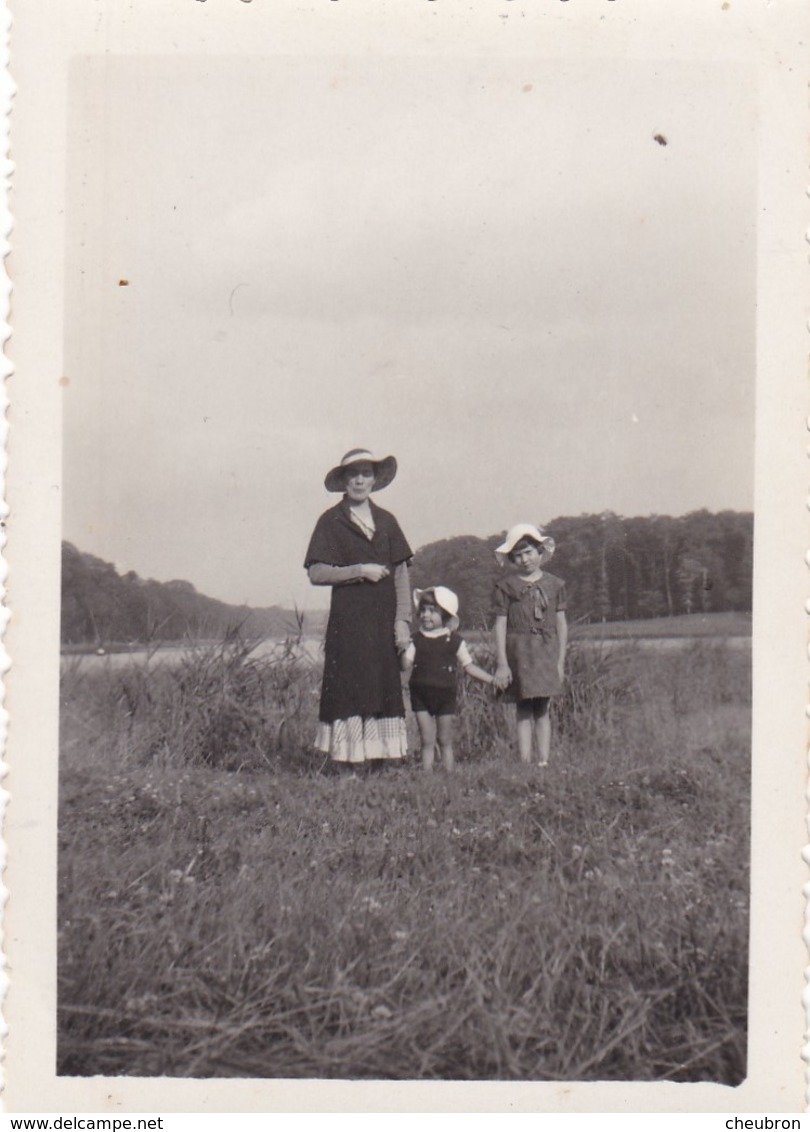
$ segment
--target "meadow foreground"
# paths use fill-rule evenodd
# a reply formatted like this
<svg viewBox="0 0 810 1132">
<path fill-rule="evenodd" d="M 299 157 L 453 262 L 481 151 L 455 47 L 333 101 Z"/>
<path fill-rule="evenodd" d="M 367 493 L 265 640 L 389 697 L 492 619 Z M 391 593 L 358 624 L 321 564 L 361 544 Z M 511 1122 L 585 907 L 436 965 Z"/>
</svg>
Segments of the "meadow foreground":
<svg viewBox="0 0 810 1132">
<path fill-rule="evenodd" d="M 745 1075 L 746 1039 L 750 704 L 750 653 L 713 642 L 698 642 L 675 652 L 574 650 L 569 688 L 556 716 L 553 762 L 545 772 L 521 767 L 509 746 L 508 708 L 477 686 L 463 692 L 456 774 L 424 776 L 414 759 L 378 774 L 342 777 L 303 751 L 316 714 L 317 671 L 294 656 L 256 660 L 237 647 L 202 654 L 177 667 L 65 671 L 62 722 L 58 1070 L 59 1074 L 434 1079 L 741 1081 Z"/>
</svg>

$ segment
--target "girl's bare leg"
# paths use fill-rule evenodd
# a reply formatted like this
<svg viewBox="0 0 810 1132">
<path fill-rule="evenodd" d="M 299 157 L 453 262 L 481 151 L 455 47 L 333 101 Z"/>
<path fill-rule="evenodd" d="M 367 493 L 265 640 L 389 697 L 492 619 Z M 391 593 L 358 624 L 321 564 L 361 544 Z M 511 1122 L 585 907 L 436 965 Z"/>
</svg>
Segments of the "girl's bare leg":
<svg viewBox="0 0 810 1132">
<path fill-rule="evenodd" d="M 429 772 L 433 770 L 436 735 L 436 726 L 433 718 L 427 711 L 417 711 L 416 716 L 420 734 L 422 767 L 425 771 Z"/>
<path fill-rule="evenodd" d="M 540 766 L 546 766 L 549 760 L 551 737 L 551 721 L 549 709 L 549 698 L 543 698 L 538 701 L 535 716 L 535 732 Z"/>
<path fill-rule="evenodd" d="M 454 716 L 450 715 L 443 715 L 438 717 L 437 722 L 438 743 L 442 758 L 444 771 L 452 772 L 454 768 L 453 731 Z"/>
<path fill-rule="evenodd" d="M 517 720 L 517 736 L 519 756 L 523 764 L 529 764 L 532 759 L 533 734 L 535 722 L 532 701 L 519 701 L 516 708 Z"/>
</svg>

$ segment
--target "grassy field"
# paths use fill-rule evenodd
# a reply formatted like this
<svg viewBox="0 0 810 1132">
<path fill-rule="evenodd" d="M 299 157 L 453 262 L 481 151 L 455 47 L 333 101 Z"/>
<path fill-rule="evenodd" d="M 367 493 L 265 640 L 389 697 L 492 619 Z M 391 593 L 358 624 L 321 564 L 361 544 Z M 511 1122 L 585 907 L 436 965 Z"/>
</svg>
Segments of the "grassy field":
<svg viewBox="0 0 810 1132">
<path fill-rule="evenodd" d="M 545 773 L 521 767 L 512 748 L 510 708 L 478 685 L 465 688 L 459 722 L 459 768 L 454 776 L 424 777 L 416 762 L 357 777 L 335 775 L 306 750 L 317 711 L 318 673 L 295 651 L 259 660 L 237 646 L 191 654 L 176 666 L 83 669 L 68 663 L 63 673 L 60 851 L 58 1071 L 62 1074 L 423 1079 L 742 1081 L 746 1060 L 750 653 L 715 642 L 698 642 L 652 655 L 632 645 L 573 648 L 568 692 L 556 707 L 553 762 Z"/>
<path fill-rule="evenodd" d="M 750 638 L 752 631 L 751 613 L 727 612 L 723 613 L 697 613 L 629 621 L 599 622 L 573 625 L 572 630 L 574 638 L 610 640 L 653 640 L 710 638 L 717 639 L 733 637 Z"/>
</svg>

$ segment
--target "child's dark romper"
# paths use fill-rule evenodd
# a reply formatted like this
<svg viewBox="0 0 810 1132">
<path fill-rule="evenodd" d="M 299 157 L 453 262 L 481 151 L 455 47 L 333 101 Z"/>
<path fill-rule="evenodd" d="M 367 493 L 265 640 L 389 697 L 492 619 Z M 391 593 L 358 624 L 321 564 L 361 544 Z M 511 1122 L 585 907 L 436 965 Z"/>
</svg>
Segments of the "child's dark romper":
<svg viewBox="0 0 810 1132">
<path fill-rule="evenodd" d="M 457 690 L 458 653 L 464 642 L 457 632 L 444 632 L 436 636 L 427 636 L 418 631 L 412 640 L 415 654 L 410 680 L 411 705 L 414 712 L 425 711 L 434 716 L 455 714 Z"/>
</svg>

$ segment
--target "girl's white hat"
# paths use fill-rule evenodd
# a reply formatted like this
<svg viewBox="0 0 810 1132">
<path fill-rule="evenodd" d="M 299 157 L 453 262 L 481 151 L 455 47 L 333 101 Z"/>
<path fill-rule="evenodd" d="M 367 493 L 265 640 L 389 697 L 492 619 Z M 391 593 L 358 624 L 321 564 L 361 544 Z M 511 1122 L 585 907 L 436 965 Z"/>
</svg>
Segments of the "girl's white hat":
<svg viewBox="0 0 810 1132">
<path fill-rule="evenodd" d="M 417 610 L 424 595 L 432 596 L 436 605 L 449 616 L 452 629 L 458 627 L 459 622 L 457 617 L 459 605 L 458 595 L 446 587 L 440 585 L 427 587 L 423 589 L 416 588 L 413 595 L 414 605 Z"/>
<path fill-rule="evenodd" d="M 539 545 L 541 557 L 540 562 L 541 566 L 549 561 L 554 552 L 555 543 L 553 538 L 542 533 L 542 529 L 530 524 L 522 523 L 514 526 L 509 530 L 503 543 L 495 549 L 495 553 L 502 566 L 520 540 L 527 539 Z"/>
<path fill-rule="evenodd" d="M 395 477 L 397 470 L 397 462 L 393 456 L 378 458 L 372 455 L 367 449 L 357 448 L 351 450 L 344 455 L 339 464 L 332 468 L 327 474 L 324 481 L 327 492 L 345 492 L 345 473 L 347 468 L 360 463 L 370 463 L 374 469 L 375 483 L 371 490 L 376 492 L 388 486 Z"/>
</svg>

